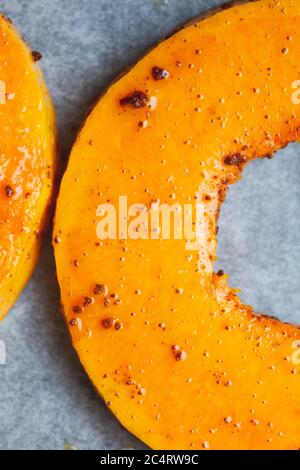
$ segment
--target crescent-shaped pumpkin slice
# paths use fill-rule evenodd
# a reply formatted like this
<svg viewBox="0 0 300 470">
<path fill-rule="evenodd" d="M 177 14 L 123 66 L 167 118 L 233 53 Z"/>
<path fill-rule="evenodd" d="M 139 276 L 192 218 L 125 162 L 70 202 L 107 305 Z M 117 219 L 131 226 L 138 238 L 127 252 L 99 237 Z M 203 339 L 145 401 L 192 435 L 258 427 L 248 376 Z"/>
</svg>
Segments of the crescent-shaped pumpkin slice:
<svg viewBox="0 0 300 470">
<path fill-rule="evenodd" d="M 12 25 L 11 21 L 0 15 L 0 127 L 1 131 L 0 146 L 0 309 L 0 319 L 2 319 L 12 305 L 31 274 L 36 262 L 40 244 L 41 233 L 45 227 L 46 216 L 52 191 L 56 157 L 55 146 L 55 121 L 53 108 L 37 62 L 41 55 L 36 52 L 31 52 Z"/>
<path fill-rule="evenodd" d="M 254 313 L 250 307 L 242 305 L 234 290 L 227 286 L 225 275 L 213 273 L 218 212 L 227 187 L 238 179 L 245 164 L 252 159 L 269 156 L 300 136 L 300 110 L 297 87 L 300 76 L 300 2 L 293 0 L 263 0 L 231 8 L 187 27 L 160 44 L 106 92 L 89 116 L 74 146 L 58 199 L 54 235 L 55 252 L 63 305 L 75 348 L 86 371 L 112 411 L 126 428 L 154 449 L 298 449 L 300 444 L 300 370 L 297 350 L 300 333 L 299 328 Z M 97 229 L 101 214 L 97 208 L 104 203 L 112 204 L 118 211 L 120 195 L 128 197 L 128 205 L 139 203 L 150 209 L 152 202 L 185 204 L 197 202 L 204 205 L 204 248 L 197 251 L 187 250 L 185 239 L 116 239 L 98 240 Z M 137 235 L 145 233 L 137 223 Z"/>
</svg>

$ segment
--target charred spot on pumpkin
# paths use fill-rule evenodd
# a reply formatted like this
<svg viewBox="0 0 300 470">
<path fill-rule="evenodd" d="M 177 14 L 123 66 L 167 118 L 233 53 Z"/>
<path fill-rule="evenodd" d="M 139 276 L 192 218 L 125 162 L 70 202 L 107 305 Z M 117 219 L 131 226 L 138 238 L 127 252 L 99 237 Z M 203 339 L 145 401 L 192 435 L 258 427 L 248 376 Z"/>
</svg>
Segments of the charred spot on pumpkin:
<svg viewBox="0 0 300 470">
<path fill-rule="evenodd" d="M 70 326 L 75 326 L 77 323 L 77 319 L 76 318 L 72 318 L 69 322 Z"/>
<path fill-rule="evenodd" d="M 177 361 L 181 361 L 183 359 L 183 355 L 182 351 L 176 351 L 174 354 L 174 356 L 176 360 Z"/>
<path fill-rule="evenodd" d="M 75 314 L 78 314 L 82 313 L 82 307 L 81 307 L 77 305 L 72 308 L 74 309 L 72 309 Z"/>
<path fill-rule="evenodd" d="M 148 98 L 146 93 L 142 91 L 138 91 L 136 90 L 121 99 L 120 98 L 120 102 L 121 106 L 130 106 L 134 108 L 135 109 L 142 108 L 146 106 L 148 101 Z"/>
<path fill-rule="evenodd" d="M 108 329 L 112 328 L 112 327 L 114 323 L 114 319 L 111 317 L 107 317 L 103 319 L 102 318 L 101 324 L 104 329 Z"/>
<path fill-rule="evenodd" d="M 13 196 L 14 195 L 14 191 L 12 187 L 10 185 L 6 185 L 4 189 L 7 197 L 9 198 Z"/>
<path fill-rule="evenodd" d="M 13 24 L 13 23 L 12 19 L 3 13 L 1 15 L 8 23 Z"/>
<path fill-rule="evenodd" d="M 37 62 L 41 60 L 42 58 L 42 54 L 38 51 L 32 51 L 32 55 L 33 61 Z"/>
<path fill-rule="evenodd" d="M 83 305 L 85 306 L 89 306 L 91 303 L 92 305 L 93 299 L 87 296 L 84 296 Z"/>
<path fill-rule="evenodd" d="M 103 284 L 96 284 L 93 290 L 94 294 L 97 295 L 107 295 L 108 291 L 108 288 Z"/>
<path fill-rule="evenodd" d="M 230 178 L 226 177 L 227 178 L 221 178 L 220 183 L 223 185 L 228 186 L 229 183 L 230 185 Z"/>
<path fill-rule="evenodd" d="M 224 159 L 224 161 L 225 165 L 232 166 L 239 166 L 243 164 L 247 161 L 246 157 L 238 153 L 234 153 L 236 154 L 227 155 Z"/>
<path fill-rule="evenodd" d="M 187 353 L 180 348 L 180 346 L 176 345 L 172 345 L 171 348 L 172 353 L 176 361 L 181 361 L 186 359 L 187 357 Z"/>
<path fill-rule="evenodd" d="M 154 66 L 151 71 L 153 79 L 156 81 L 162 80 L 164 79 L 168 79 L 169 77 L 169 73 L 166 69 L 156 66 Z"/>
<path fill-rule="evenodd" d="M 228 187 L 227 186 L 223 186 L 225 187 L 220 188 L 218 192 L 218 198 L 220 203 L 223 203 L 225 201 L 227 192 L 228 191 Z"/>
<path fill-rule="evenodd" d="M 116 332 L 117 331 L 123 328 L 123 324 L 122 323 L 118 321 L 117 323 L 116 321 L 115 327 Z"/>
</svg>

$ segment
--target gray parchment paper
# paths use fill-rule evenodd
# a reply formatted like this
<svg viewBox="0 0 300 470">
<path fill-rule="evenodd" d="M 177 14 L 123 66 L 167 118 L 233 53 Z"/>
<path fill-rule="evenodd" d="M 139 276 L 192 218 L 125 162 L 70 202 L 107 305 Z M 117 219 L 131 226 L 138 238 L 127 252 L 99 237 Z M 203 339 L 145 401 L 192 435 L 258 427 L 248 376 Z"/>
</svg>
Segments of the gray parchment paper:
<svg viewBox="0 0 300 470">
<path fill-rule="evenodd" d="M 7 350 L 7 364 L 0 366 L 0 449 L 63 449 L 67 443 L 79 449 L 102 449 L 143 448 L 142 444 L 121 427 L 105 408 L 84 373 L 71 346 L 64 322 L 59 311 L 59 298 L 52 252 L 48 238 L 45 242 L 39 265 L 31 281 L 6 319 L 0 326 L 0 340 L 5 342 Z M 6 0 L 0 2 L 1 10 L 12 18 L 32 48 L 43 52 L 41 64 L 57 109 L 62 160 L 66 158 L 76 133 L 89 106 L 115 76 L 131 64 L 152 45 L 190 18 L 222 2 L 201 0 Z M 300 148 L 293 144 L 271 161 L 254 162 L 246 169 L 243 181 L 231 188 L 221 213 L 219 239 L 218 265 L 231 274 L 231 285 L 241 288 L 243 300 L 250 303 L 259 311 L 278 316 L 282 319 L 300 323 L 299 267 L 300 253 L 299 235 L 300 231 L 299 205 L 300 195 Z"/>
</svg>

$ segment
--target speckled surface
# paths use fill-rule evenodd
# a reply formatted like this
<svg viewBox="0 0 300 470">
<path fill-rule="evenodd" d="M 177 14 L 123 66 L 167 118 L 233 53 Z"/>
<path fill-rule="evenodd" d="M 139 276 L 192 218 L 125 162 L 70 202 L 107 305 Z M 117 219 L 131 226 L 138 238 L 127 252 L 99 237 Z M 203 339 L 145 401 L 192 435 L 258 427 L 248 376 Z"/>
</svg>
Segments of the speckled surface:
<svg viewBox="0 0 300 470">
<path fill-rule="evenodd" d="M 59 308 L 59 298 L 52 252 L 48 238 L 45 242 L 39 265 L 31 281 L 9 315 L 0 326 L 0 341 L 5 341 L 7 352 L 6 365 L 0 365 L 0 449 L 63 449 L 66 443 L 80 449 L 102 449 L 143 448 L 142 444 L 121 427 L 105 407 L 89 382 L 74 353 Z M 57 110 L 62 160 L 66 158 L 76 133 L 88 108 L 114 77 L 130 65 L 152 45 L 190 18 L 223 2 L 202 0 L 6 0 L 0 2 L 1 10 L 12 18 L 32 48 L 43 52 L 42 66 Z M 219 238 L 218 265 L 231 274 L 231 284 L 242 289 L 242 298 L 260 311 L 279 316 L 283 319 L 300 323 L 300 283 L 298 264 L 300 257 L 300 219 L 298 215 L 300 195 L 300 149 L 292 144 L 282 154 L 271 161 L 254 162 L 246 169 L 244 180 L 231 188 L 221 214 Z"/>
</svg>

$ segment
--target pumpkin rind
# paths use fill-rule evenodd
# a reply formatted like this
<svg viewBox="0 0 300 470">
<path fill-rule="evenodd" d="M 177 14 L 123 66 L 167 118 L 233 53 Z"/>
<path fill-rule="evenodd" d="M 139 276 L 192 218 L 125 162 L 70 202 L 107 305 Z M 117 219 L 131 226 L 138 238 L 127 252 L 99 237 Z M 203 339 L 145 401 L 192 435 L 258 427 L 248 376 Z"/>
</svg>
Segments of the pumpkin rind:
<svg viewBox="0 0 300 470">
<path fill-rule="evenodd" d="M 300 3 L 295 0 L 262 0 L 231 8 L 185 28 L 159 45 L 107 91 L 89 116 L 75 143 L 62 184 L 58 201 L 54 233 L 55 254 L 64 310 L 75 348 L 86 371 L 112 411 L 126 428 L 154 449 L 298 449 L 300 440 L 300 369 L 294 356 L 300 339 L 299 329 L 268 317 L 259 315 L 241 303 L 235 291 L 227 286 L 226 275 L 213 273 L 216 248 L 216 232 L 218 212 L 228 185 L 238 179 L 245 164 L 252 159 L 269 156 L 292 141 L 300 141 L 300 109 L 293 99 L 293 84 L 300 79 Z M 107 201 L 117 206 L 119 195 L 128 195 L 128 204 L 139 202 L 149 207 L 152 201 L 187 203 L 193 200 L 205 205 L 205 249 L 198 252 L 187 252 L 184 240 L 110 240 L 99 242 L 96 235 L 97 207 Z M 149 106 L 154 96 L 156 107 Z"/>
</svg>

